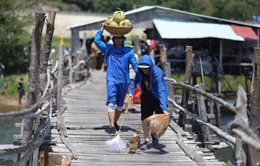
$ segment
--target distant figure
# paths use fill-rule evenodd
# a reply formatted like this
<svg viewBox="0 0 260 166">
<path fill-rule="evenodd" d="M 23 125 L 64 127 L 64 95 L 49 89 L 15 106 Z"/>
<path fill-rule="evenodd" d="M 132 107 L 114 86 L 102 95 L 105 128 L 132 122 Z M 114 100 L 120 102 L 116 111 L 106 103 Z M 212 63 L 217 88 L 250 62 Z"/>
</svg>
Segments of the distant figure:
<svg viewBox="0 0 260 166">
<path fill-rule="evenodd" d="M 129 67 L 130 81 L 131 83 L 132 81 L 133 80 L 135 76 L 135 72 L 133 67 L 130 63 Z M 134 48 L 133 44 L 131 40 L 125 40 L 124 43 L 125 47 L 128 47 L 133 49 Z M 133 99 L 130 103 L 130 105 L 129 109 L 134 109 Z M 139 56 L 138 55 L 134 53 L 134 55 L 137 61 L 139 60 Z"/>
<path fill-rule="evenodd" d="M 4 78 L 3 77 L 3 75 L 5 67 L 1 61 L 0 64 L 0 79 Z"/>
<path fill-rule="evenodd" d="M 90 59 L 91 58 L 89 62 L 90 64 L 91 69 L 94 71 L 96 70 L 97 64 L 97 58 L 101 52 L 94 42 L 95 41 L 93 41 L 90 47 L 90 53 L 91 51 L 90 55 Z"/>
<path fill-rule="evenodd" d="M 23 80 L 23 78 L 20 78 L 20 80 L 18 84 L 18 88 L 19 98 L 19 104 L 21 104 L 21 101 L 24 94 Z"/>
</svg>

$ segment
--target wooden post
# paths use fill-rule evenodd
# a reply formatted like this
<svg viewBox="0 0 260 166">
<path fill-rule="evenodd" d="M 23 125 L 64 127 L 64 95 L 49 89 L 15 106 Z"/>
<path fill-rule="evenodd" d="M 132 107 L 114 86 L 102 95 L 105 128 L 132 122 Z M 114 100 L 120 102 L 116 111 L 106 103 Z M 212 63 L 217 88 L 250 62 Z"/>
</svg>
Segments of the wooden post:
<svg viewBox="0 0 260 166">
<path fill-rule="evenodd" d="M 165 75 L 166 75 L 166 69 L 167 71 L 166 66 L 167 62 L 166 51 L 167 49 L 163 46 L 165 45 L 161 45 L 159 46 L 160 52 L 160 60 L 162 64 L 162 69 Z"/>
<path fill-rule="evenodd" d="M 39 95 L 42 96 L 46 86 L 47 80 L 47 75 L 46 71 L 47 71 L 49 57 L 51 50 L 51 46 L 54 29 L 55 14 L 57 14 L 54 12 L 48 12 L 48 19 L 46 31 L 46 36 L 44 45 L 41 51 L 40 60 L 40 73 L 39 71 L 40 79 L 40 90 Z M 32 165 L 38 165 L 39 161 L 39 149 L 36 149 L 33 154 L 33 158 Z M 42 115 L 38 115 L 34 123 L 34 126 L 38 126 L 40 122 L 40 116 Z"/>
<path fill-rule="evenodd" d="M 45 13 L 35 13 L 34 24 L 32 34 L 31 55 L 30 59 L 29 78 L 28 94 L 27 95 L 26 108 L 30 108 L 33 104 L 35 104 L 40 97 L 39 95 L 40 93 L 40 87 L 39 80 L 40 80 L 39 76 L 40 56 L 41 42 L 42 32 L 45 19 Z M 23 146 L 27 144 L 32 138 L 33 133 L 34 131 L 33 126 L 34 118 L 26 118 L 28 119 L 23 119 L 22 134 L 22 144 Z M 24 162 L 21 166 L 26 166 L 28 162 Z M 21 156 L 22 158 L 25 153 L 22 153 Z"/>
<path fill-rule="evenodd" d="M 223 56 L 223 42 L 220 38 L 219 43 L 220 48 L 219 52 L 220 52 L 219 56 L 219 60 L 217 74 L 217 81 L 216 79 L 217 85 L 217 92 L 219 96 L 218 96 L 219 98 L 222 92 L 221 91 L 221 86 L 222 86 L 220 78 L 221 74 L 223 70 L 223 66 L 222 62 Z M 216 115 L 215 113 L 216 120 L 218 127 L 220 127 L 222 122 L 221 121 L 221 115 L 220 106 L 217 102 L 216 105 Z"/>
<path fill-rule="evenodd" d="M 165 77 L 170 78 L 172 78 L 171 71 L 171 64 L 172 63 L 168 62 L 166 54 L 167 47 L 166 49 L 163 45 L 161 46 L 160 47 L 160 57 L 161 55 L 160 59 L 164 60 L 165 62 L 163 66 L 165 67 L 163 67 L 165 70 Z M 168 95 L 170 98 L 174 100 L 174 86 L 168 81 L 167 81 Z M 169 110 L 170 113 L 176 112 L 175 111 L 174 112 L 175 108 L 174 106 L 170 104 L 169 106 L 168 104 Z"/>
<path fill-rule="evenodd" d="M 64 52 L 64 47 L 65 46 L 61 45 L 59 47 L 59 62 L 58 75 L 57 90 L 57 100 L 56 98 L 57 104 L 57 110 L 61 109 L 60 108 L 61 102 L 62 93 L 63 81 L 63 68 Z"/>
<path fill-rule="evenodd" d="M 141 55 L 141 51 L 140 42 L 139 36 L 136 36 L 134 44 L 135 44 L 134 50 L 135 54 L 136 54 L 140 56 Z"/>
<path fill-rule="evenodd" d="M 207 122 L 208 122 L 207 114 L 206 110 L 205 99 L 202 95 L 196 93 L 197 102 L 198 110 L 198 114 L 200 118 Z M 211 138 L 209 128 L 205 125 L 200 126 L 203 137 L 203 140 L 198 140 L 201 142 L 211 142 Z M 202 84 L 197 84 L 199 85 L 195 85 L 195 88 L 197 88 L 201 90 L 205 90 L 204 89 Z M 211 145 L 210 147 L 209 145 L 208 148 L 212 149 Z"/>
<path fill-rule="evenodd" d="M 74 53 L 80 49 L 80 44 L 79 31 L 75 29 L 72 29 L 71 32 L 71 36 L 72 48 L 72 52 L 74 52 Z"/>
<path fill-rule="evenodd" d="M 236 111 L 236 116 L 234 122 L 241 125 L 245 127 L 248 127 L 247 107 L 247 98 L 246 93 L 240 84 L 238 90 L 237 94 Z M 236 140 L 234 149 L 234 153 L 233 155 L 235 159 L 236 163 L 233 164 L 241 166 L 246 166 L 246 156 L 243 147 L 243 143 L 242 139 L 238 136 L 236 136 Z M 232 123 L 231 126 L 232 128 Z M 235 124 L 234 126 L 236 126 Z"/>
<path fill-rule="evenodd" d="M 186 66 L 184 79 L 184 83 L 190 85 L 191 75 L 192 77 L 193 65 L 193 57 L 192 46 L 186 46 Z M 189 91 L 185 89 L 183 89 L 181 105 L 183 106 L 181 107 L 187 108 L 188 103 Z M 182 112 L 180 112 L 179 117 L 179 119 L 178 123 L 180 127 L 185 128 L 186 115 Z"/>
<path fill-rule="evenodd" d="M 259 47 L 254 49 L 254 53 L 253 70 L 253 75 L 251 89 L 251 100 L 252 106 L 251 104 L 252 122 L 252 127 L 255 132 L 258 136 L 260 139 L 260 49 Z M 254 165 L 260 164 L 260 152 L 255 150 L 251 148 L 249 148 L 250 155 L 251 159 L 250 158 L 251 164 L 253 166 Z"/>
<path fill-rule="evenodd" d="M 83 53 L 81 51 L 77 51 L 75 58 L 75 63 L 76 61 L 75 66 L 77 66 L 78 65 L 80 60 L 79 61 L 80 55 Z M 79 67 L 76 67 L 74 70 L 74 82 L 76 82 L 78 77 L 78 71 Z"/>
<path fill-rule="evenodd" d="M 46 165 L 45 162 L 46 152 L 45 151 L 41 151 L 40 154 L 40 166 L 45 166 Z"/>
<path fill-rule="evenodd" d="M 221 72 L 222 74 L 223 68 L 222 60 L 223 58 L 223 41 L 222 40 L 218 41 L 220 42 L 219 45 L 220 43 L 220 48 L 219 52 L 220 50 L 219 59 L 218 74 L 218 93 L 221 94 L 221 80 L 219 79 L 220 77 Z"/>
<path fill-rule="evenodd" d="M 260 35 L 259 28 L 257 30 L 257 34 L 259 38 L 260 38 Z M 259 48 L 260 47 L 259 43 L 260 39 L 259 39 L 258 41 L 257 39 L 257 47 Z"/>
<path fill-rule="evenodd" d="M 73 70 L 72 63 L 72 59 L 71 55 L 68 55 L 69 71 L 69 83 L 72 84 L 73 82 Z"/>
<path fill-rule="evenodd" d="M 47 79 L 47 75 L 46 70 L 47 70 L 49 57 L 51 50 L 52 39 L 54 30 L 54 25 L 56 12 L 48 12 L 48 17 L 46 31 L 46 36 L 43 48 L 42 47 L 40 58 L 40 78 L 41 94 L 40 94 L 41 96 L 43 92 L 47 82 L 46 79 Z"/>
<path fill-rule="evenodd" d="M 87 51 L 86 42 L 87 38 L 87 34 L 85 32 L 84 35 L 83 40 L 82 49 L 84 53 L 83 52 L 84 58 L 81 60 L 84 60 L 86 56 L 87 57 L 88 56 Z"/>
</svg>

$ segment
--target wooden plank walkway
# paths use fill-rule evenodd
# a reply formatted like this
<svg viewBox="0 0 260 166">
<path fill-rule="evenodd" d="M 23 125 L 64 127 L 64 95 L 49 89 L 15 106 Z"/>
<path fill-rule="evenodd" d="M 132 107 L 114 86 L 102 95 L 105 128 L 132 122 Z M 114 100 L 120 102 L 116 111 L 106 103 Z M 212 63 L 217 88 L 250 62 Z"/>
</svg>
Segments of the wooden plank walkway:
<svg viewBox="0 0 260 166">
<path fill-rule="evenodd" d="M 129 154 L 127 149 L 119 153 L 113 152 L 108 149 L 105 144 L 105 141 L 111 139 L 108 133 L 109 131 L 109 123 L 107 113 L 107 108 L 105 104 L 106 98 L 105 72 L 92 72 L 93 80 L 91 81 L 87 81 L 84 85 L 69 92 L 62 98 L 66 101 L 63 106 L 68 108 L 63 112 L 62 117 L 64 117 L 65 133 L 67 136 L 62 139 L 57 127 L 57 118 L 53 118 L 52 122 L 51 139 L 51 151 L 48 155 L 61 156 L 67 154 L 71 155 L 72 154 L 68 147 L 73 149 L 78 159 L 70 161 L 72 166 L 97 165 L 156 165 L 160 164 L 164 166 L 170 165 L 173 166 L 182 166 L 187 165 L 192 166 L 197 164 L 186 155 L 176 142 L 177 138 L 177 132 L 173 130 L 169 127 L 165 134 L 160 138 L 160 146 L 157 150 L 153 148 L 146 151 L 137 150 L 137 154 Z M 141 127 L 140 112 L 132 113 L 129 112 L 126 116 L 125 119 L 120 136 L 126 142 L 132 137 L 136 129 Z M 191 140 L 186 143 L 190 151 L 195 151 L 202 156 L 208 165 L 217 166 L 224 165 L 226 164 L 215 159 L 214 154 L 207 149 L 200 148 L 196 148 L 196 144 Z M 64 138 L 68 144 L 64 145 Z M 141 142 L 143 142 L 143 137 L 141 134 Z M 188 140 L 188 138 L 184 138 L 184 140 Z"/>
</svg>

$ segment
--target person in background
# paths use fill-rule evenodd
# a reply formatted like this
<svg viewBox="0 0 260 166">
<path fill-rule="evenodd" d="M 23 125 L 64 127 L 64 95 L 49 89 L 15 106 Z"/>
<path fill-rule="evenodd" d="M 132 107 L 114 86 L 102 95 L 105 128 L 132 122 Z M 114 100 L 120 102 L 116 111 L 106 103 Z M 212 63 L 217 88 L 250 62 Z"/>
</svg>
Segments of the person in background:
<svg viewBox="0 0 260 166">
<path fill-rule="evenodd" d="M 132 49 L 124 46 L 124 42 L 125 38 L 124 36 L 113 36 L 113 44 L 107 44 L 102 41 L 101 38 L 104 28 L 104 23 L 101 28 L 96 34 L 94 41 L 99 49 L 104 53 L 107 66 L 106 82 L 107 92 L 107 100 L 106 104 L 108 107 L 108 115 L 110 123 L 110 135 L 113 136 L 117 135 L 117 131 L 120 129 L 117 123 L 123 109 L 124 103 L 125 98 L 128 86 L 130 82 L 129 73 L 129 63 L 133 66 L 134 71 L 137 72 L 137 63 Z"/>
<path fill-rule="evenodd" d="M 21 77 L 18 84 L 18 88 L 19 98 L 19 104 L 23 104 L 22 103 L 21 101 L 23 96 L 25 92 L 24 93 L 23 79 L 22 77 Z"/>
<path fill-rule="evenodd" d="M 0 62 L 0 78 L 1 80 L 4 76 L 3 75 L 5 67 L 1 61 Z"/>
<path fill-rule="evenodd" d="M 141 145 L 140 149 L 142 150 L 146 150 L 153 146 L 154 147 L 156 147 L 159 143 L 158 139 L 157 139 L 151 135 L 152 139 L 152 143 L 150 143 L 149 138 L 150 138 L 149 129 L 145 124 L 144 121 L 149 116 L 153 115 L 153 113 L 158 114 L 162 114 L 163 112 L 166 116 L 170 116 L 167 110 L 168 98 L 168 91 L 166 83 L 164 79 L 164 75 L 162 70 L 158 67 L 154 65 L 150 56 L 149 55 L 145 55 L 140 58 L 140 59 L 138 63 L 138 71 L 134 79 L 131 83 L 128 92 L 128 96 L 131 101 L 133 98 L 133 92 L 137 84 L 140 83 L 141 89 L 142 89 L 141 100 L 141 113 L 142 129 L 144 133 L 145 142 Z"/>
<path fill-rule="evenodd" d="M 97 58 L 101 52 L 97 46 L 96 45 L 94 41 L 93 41 L 90 46 L 90 53 L 89 57 L 90 55 L 89 65 L 92 70 L 92 71 L 96 71 L 97 62 Z"/>
<path fill-rule="evenodd" d="M 132 80 L 133 80 L 135 76 L 135 72 L 132 65 L 130 65 L 129 68 L 130 78 L 130 82 L 132 82 Z M 131 40 L 125 40 L 124 44 L 125 46 L 130 48 L 133 49 L 134 48 L 133 44 Z M 129 109 L 134 109 L 133 100 L 130 102 L 130 106 Z M 139 60 L 139 58 L 137 54 L 134 54 L 137 61 Z M 126 103 L 129 101 L 125 101 Z"/>
</svg>

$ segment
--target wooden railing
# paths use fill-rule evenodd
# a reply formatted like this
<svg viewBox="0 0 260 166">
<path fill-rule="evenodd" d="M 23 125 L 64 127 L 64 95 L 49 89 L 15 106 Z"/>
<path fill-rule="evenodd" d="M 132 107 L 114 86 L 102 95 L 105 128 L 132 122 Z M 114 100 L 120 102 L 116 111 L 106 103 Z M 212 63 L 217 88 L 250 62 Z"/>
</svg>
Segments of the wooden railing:
<svg viewBox="0 0 260 166">
<path fill-rule="evenodd" d="M 208 148 L 213 150 L 210 144 L 206 143 L 211 141 L 211 137 L 209 129 L 216 133 L 217 136 L 233 149 L 234 163 L 232 164 L 241 166 L 248 165 L 255 165 L 260 164 L 258 158 L 254 158 L 252 152 L 253 150 L 260 151 L 260 140 L 257 129 L 252 129 L 253 126 L 250 127 L 248 114 L 253 114 L 248 111 L 247 99 L 247 95 L 242 86 L 240 84 L 238 88 L 236 106 L 231 105 L 220 98 L 213 95 L 204 91 L 203 84 L 199 84 L 194 86 L 189 85 L 190 76 L 192 71 L 192 59 L 193 55 L 189 47 L 187 47 L 186 68 L 184 82 L 177 82 L 173 79 L 168 77 L 172 77 L 166 73 L 165 81 L 166 79 L 169 91 L 169 96 L 168 101 L 174 108 L 175 113 L 179 114 L 179 119 L 174 121 L 178 121 L 178 125 L 173 122 L 170 126 L 176 130 L 174 131 L 178 131 L 179 126 L 185 127 L 185 119 L 186 115 L 191 117 L 195 121 L 200 124 L 200 126 L 202 133 L 203 139 L 197 140 L 205 144 L 203 145 Z M 205 99 L 209 102 L 213 102 L 220 106 L 222 106 L 236 114 L 235 119 L 229 123 L 229 132 L 227 133 L 223 131 L 214 125 L 210 123 L 207 115 L 209 111 L 206 110 Z M 257 61 L 260 56 L 260 49 L 256 47 L 254 58 L 255 56 L 254 67 L 254 75 L 252 85 L 256 85 L 252 89 L 253 93 L 251 98 L 252 104 L 255 103 L 255 107 L 258 109 L 259 103 L 254 102 L 259 100 L 258 98 L 260 97 L 258 93 L 259 85 L 254 82 L 259 81 L 257 76 L 260 74 L 260 71 L 256 70 L 259 65 L 258 61 Z M 191 110 L 187 110 L 187 103 L 189 92 L 190 91 L 194 92 L 195 94 L 196 101 L 193 101 L 193 105 L 196 105 L 195 109 Z M 174 100 L 175 96 L 174 95 L 175 89 L 179 87 L 183 88 L 183 93 L 181 105 L 177 104 Z M 200 165 L 204 165 L 205 163 L 198 155 L 194 153 L 189 155 Z M 245 145 L 249 145 L 249 150 L 251 147 L 251 153 L 248 154 L 248 148 L 245 148 Z M 164 63 L 165 66 L 167 66 L 167 59 Z M 260 117 L 255 116 L 254 119 L 259 119 Z M 178 133 L 181 135 L 186 133 Z M 250 106 L 254 108 L 254 105 Z"/>
<path fill-rule="evenodd" d="M 82 85 L 85 81 L 79 76 L 87 77 L 88 72 L 86 67 L 87 61 L 79 61 L 80 56 L 86 56 L 83 47 L 73 56 L 76 62 L 73 66 L 72 55 L 70 54 L 66 56 L 69 62 L 69 67 L 64 66 L 64 48 L 62 40 L 58 50 L 58 52 L 51 52 L 50 48 L 51 48 L 52 37 L 54 29 L 55 16 L 55 12 L 48 12 L 46 13 L 35 13 L 35 17 L 32 38 L 32 47 L 30 60 L 29 85 L 27 97 L 26 108 L 22 110 L 18 111 L 4 113 L 0 113 L 0 120 L 8 120 L 23 119 L 21 134 L 18 138 L 19 145 L 12 148 L 8 148 L 0 149 L 0 155 L 19 154 L 19 160 L 13 166 L 27 165 L 28 161 L 33 165 L 39 165 L 39 148 L 48 134 L 50 133 L 51 121 L 52 117 L 58 114 L 59 115 L 61 111 L 62 99 L 62 95 L 73 89 Z M 41 47 L 41 39 L 44 23 L 46 23 L 46 38 L 43 47 Z M 68 75 L 63 74 L 68 71 Z M 75 83 L 80 81 L 80 83 Z"/>
</svg>

